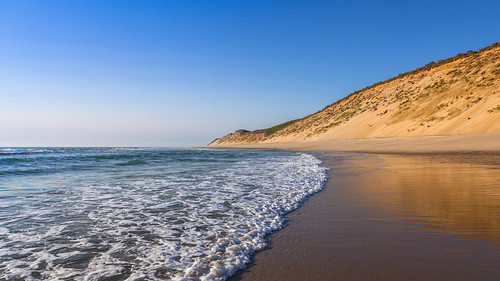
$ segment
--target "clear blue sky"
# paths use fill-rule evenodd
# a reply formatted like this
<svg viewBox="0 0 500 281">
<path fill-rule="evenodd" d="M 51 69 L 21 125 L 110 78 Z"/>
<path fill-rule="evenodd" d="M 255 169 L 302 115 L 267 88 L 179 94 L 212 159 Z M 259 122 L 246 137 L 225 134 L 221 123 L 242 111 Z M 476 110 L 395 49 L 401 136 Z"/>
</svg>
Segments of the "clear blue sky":
<svg viewBox="0 0 500 281">
<path fill-rule="evenodd" d="M 0 0 L 0 146 L 184 146 L 203 145 L 220 136 L 241 128 L 250 130 L 268 127 L 313 113 L 356 90 L 439 59 L 484 47 L 500 40 L 500 1 L 292 1 L 228 1 L 70 1 Z"/>
</svg>

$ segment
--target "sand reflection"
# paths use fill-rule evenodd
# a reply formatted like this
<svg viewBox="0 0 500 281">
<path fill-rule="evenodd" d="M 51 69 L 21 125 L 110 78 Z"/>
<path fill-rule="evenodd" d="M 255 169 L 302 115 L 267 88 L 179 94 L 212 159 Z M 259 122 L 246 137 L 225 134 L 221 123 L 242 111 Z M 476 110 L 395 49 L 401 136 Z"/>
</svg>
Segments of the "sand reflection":
<svg viewBox="0 0 500 281">
<path fill-rule="evenodd" d="M 364 196 L 364 201 L 378 204 L 384 208 L 399 212 L 398 219 L 418 221 L 431 225 L 434 229 L 451 234 L 457 234 L 476 239 L 485 239 L 495 243 L 500 243 L 500 155 L 482 154 L 456 154 L 454 155 L 380 155 L 363 164 L 372 166 L 372 169 L 364 169 L 367 173 L 360 188 L 362 192 L 358 194 Z M 383 167 L 380 169 L 373 169 L 373 165 Z"/>
</svg>

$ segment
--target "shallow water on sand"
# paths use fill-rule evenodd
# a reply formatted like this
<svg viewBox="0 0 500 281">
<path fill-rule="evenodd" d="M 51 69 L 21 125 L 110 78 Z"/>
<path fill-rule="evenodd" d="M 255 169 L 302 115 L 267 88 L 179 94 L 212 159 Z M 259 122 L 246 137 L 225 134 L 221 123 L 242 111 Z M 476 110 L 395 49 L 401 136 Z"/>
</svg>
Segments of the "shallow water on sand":
<svg viewBox="0 0 500 281">
<path fill-rule="evenodd" d="M 285 213 L 297 208 L 307 196 L 321 189 L 326 179 L 325 169 L 319 166 L 321 162 L 312 155 L 294 152 L 264 151 L 221 151 L 178 149 L 109 148 L 0 148 L 0 280 L 144 280 L 222 280 L 247 264 L 251 254 L 266 246 L 265 235 L 282 227 Z"/>
<path fill-rule="evenodd" d="M 458 235 L 464 238 L 485 240 L 495 243 L 500 243 L 500 154 L 440 154 L 434 155 L 380 155 L 380 170 L 376 172 L 376 177 L 371 179 L 372 184 L 360 194 L 378 201 L 383 208 L 395 208 L 401 215 L 402 219 L 420 222 L 444 233 Z M 370 175 L 366 174 L 367 180 Z"/>
</svg>

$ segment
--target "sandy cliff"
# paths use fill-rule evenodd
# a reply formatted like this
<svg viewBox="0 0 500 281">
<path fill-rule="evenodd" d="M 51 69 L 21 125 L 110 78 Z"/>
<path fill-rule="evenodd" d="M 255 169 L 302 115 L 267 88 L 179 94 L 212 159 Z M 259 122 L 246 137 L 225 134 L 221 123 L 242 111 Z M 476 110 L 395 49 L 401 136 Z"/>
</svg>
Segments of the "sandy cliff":
<svg viewBox="0 0 500 281">
<path fill-rule="evenodd" d="M 438 62 L 433 62 L 423 67 L 355 92 L 348 96 L 307 117 L 281 124 L 271 128 L 253 131 L 240 130 L 213 141 L 210 146 L 234 144 L 267 143 L 275 143 L 301 141 L 314 141 L 398 137 L 458 135 L 489 133 L 500 133 L 500 42 L 476 52 L 472 51 Z"/>
</svg>

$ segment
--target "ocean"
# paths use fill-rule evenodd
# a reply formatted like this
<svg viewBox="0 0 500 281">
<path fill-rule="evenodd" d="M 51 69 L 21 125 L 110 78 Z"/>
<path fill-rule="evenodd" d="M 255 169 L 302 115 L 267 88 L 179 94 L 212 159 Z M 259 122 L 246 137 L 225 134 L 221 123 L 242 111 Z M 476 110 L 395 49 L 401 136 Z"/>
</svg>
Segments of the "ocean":
<svg viewBox="0 0 500 281">
<path fill-rule="evenodd" d="M 224 280 L 246 266 L 254 252 L 266 246 L 265 235 L 284 227 L 285 214 L 295 209 L 310 195 L 322 189 L 327 178 L 326 168 L 321 167 L 321 161 L 309 154 L 287 151 L 232 151 L 196 149 L 122 148 L 0 148 L 0 280 Z"/>
</svg>

